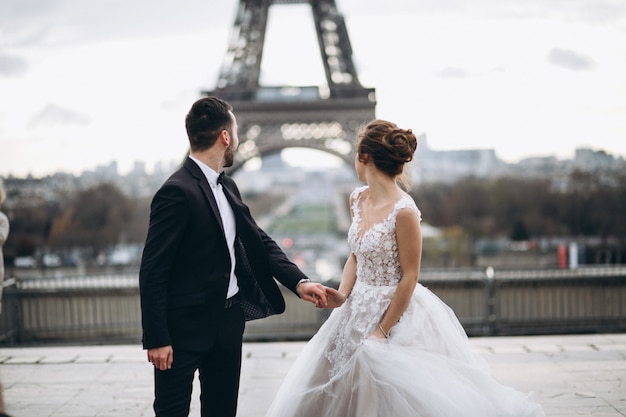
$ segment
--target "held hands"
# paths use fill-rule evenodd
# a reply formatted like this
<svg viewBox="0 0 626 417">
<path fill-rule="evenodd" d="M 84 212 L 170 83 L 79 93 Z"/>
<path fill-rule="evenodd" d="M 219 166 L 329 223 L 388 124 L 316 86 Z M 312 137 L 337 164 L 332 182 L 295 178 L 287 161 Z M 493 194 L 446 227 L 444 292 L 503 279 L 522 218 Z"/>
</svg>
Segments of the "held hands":
<svg viewBox="0 0 626 417">
<path fill-rule="evenodd" d="M 296 288 L 296 290 L 301 299 L 311 302 L 318 308 L 325 308 L 327 305 L 327 296 L 325 291 L 326 287 L 319 283 L 307 282 L 301 282 Z"/>
<path fill-rule="evenodd" d="M 172 365 L 173 359 L 173 350 L 171 345 L 161 347 L 149 349 L 147 351 L 147 357 L 149 362 L 153 364 L 155 368 L 164 371 L 170 369 Z"/>
<path fill-rule="evenodd" d="M 313 303 L 318 308 L 336 308 L 341 306 L 346 300 L 346 296 L 342 294 L 334 288 L 328 287 L 318 283 L 304 282 L 297 286 L 296 290 L 298 294 L 302 299 Z"/>
</svg>

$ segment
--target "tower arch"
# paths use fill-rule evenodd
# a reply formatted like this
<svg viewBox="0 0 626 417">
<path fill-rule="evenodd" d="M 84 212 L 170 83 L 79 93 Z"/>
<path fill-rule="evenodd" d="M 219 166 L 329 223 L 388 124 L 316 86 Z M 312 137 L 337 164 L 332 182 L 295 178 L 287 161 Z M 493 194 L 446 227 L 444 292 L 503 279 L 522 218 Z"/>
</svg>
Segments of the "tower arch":
<svg viewBox="0 0 626 417">
<path fill-rule="evenodd" d="M 352 50 L 343 16 L 338 10 L 334 0 L 240 0 L 234 21 L 233 34 L 226 52 L 215 89 L 201 94 L 217 96 L 231 103 L 238 122 L 240 144 L 229 172 L 237 170 L 250 159 L 291 147 L 317 149 L 337 156 L 349 164 L 353 164 L 357 135 L 362 126 L 375 118 L 375 89 L 361 86 L 352 58 Z M 318 43 L 325 74 L 326 84 L 321 90 L 319 86 L 260 86 L 259 77 L 269 8 L 283 4 L 297 4 L 310 4 L 312 10 Z"/>
</svg>

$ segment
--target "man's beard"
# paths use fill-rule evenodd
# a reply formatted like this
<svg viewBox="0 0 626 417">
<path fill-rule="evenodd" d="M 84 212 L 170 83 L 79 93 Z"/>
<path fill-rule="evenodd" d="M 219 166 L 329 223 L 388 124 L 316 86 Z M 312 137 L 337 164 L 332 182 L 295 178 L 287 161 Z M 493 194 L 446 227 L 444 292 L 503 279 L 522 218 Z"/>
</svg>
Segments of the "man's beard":
<svg viewBox="0 0 626 417">
<path fill-rule="evenodd" d="M 231 143 L 231 145 L 226 149 L 224 156 L 224 167 L 230 167 L 233 165 L 234 161 L 234 150 Z"/>
</svg>

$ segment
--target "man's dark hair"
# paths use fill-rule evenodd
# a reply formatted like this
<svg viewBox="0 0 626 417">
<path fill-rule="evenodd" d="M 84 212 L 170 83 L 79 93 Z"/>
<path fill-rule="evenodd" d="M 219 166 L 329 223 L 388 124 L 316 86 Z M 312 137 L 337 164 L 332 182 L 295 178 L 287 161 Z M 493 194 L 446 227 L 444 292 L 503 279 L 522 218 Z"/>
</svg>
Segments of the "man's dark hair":
<svg viewBox="0 0 626 417">
<path fill-rule="evenodd" d="M 232 120 L 231 116 L 232 106 L 224 100 L 213 96 L 209 96 L 198 100 L 193 104 L 186 117 L 185 123 L 190 145 L 191 151 L 200 151 L 205 150 L 213 146 L 222 130 L 226 129 L 230 132 L 232 128 Z"/>
</svg>

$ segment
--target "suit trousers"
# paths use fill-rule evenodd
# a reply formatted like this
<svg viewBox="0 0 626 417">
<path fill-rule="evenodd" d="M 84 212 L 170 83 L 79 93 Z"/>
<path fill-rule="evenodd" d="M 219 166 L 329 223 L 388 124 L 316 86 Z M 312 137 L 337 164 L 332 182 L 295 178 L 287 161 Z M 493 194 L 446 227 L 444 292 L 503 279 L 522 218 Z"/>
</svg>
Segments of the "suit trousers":
<svg viewBox="0 0 626 417">
<path fill-rule="evenodd" d="M 244 315 L 240 303 L 225 308 L 223 318 L 220 323 L 216 342 L 209 351 L 201 352 L 193 352 L 181 351 L 174 348 L 172 368 L 165 371 L 155 369 L 155 393 L 154 410 L 157 417 L 185 417 L 189 415 L 193 383 L 196 370 L 199 371 L 201 411 L 201 417 L 234 417 L 236 413 L 240 377 L 243 334 L 245 327 Z"/>
</svg>

